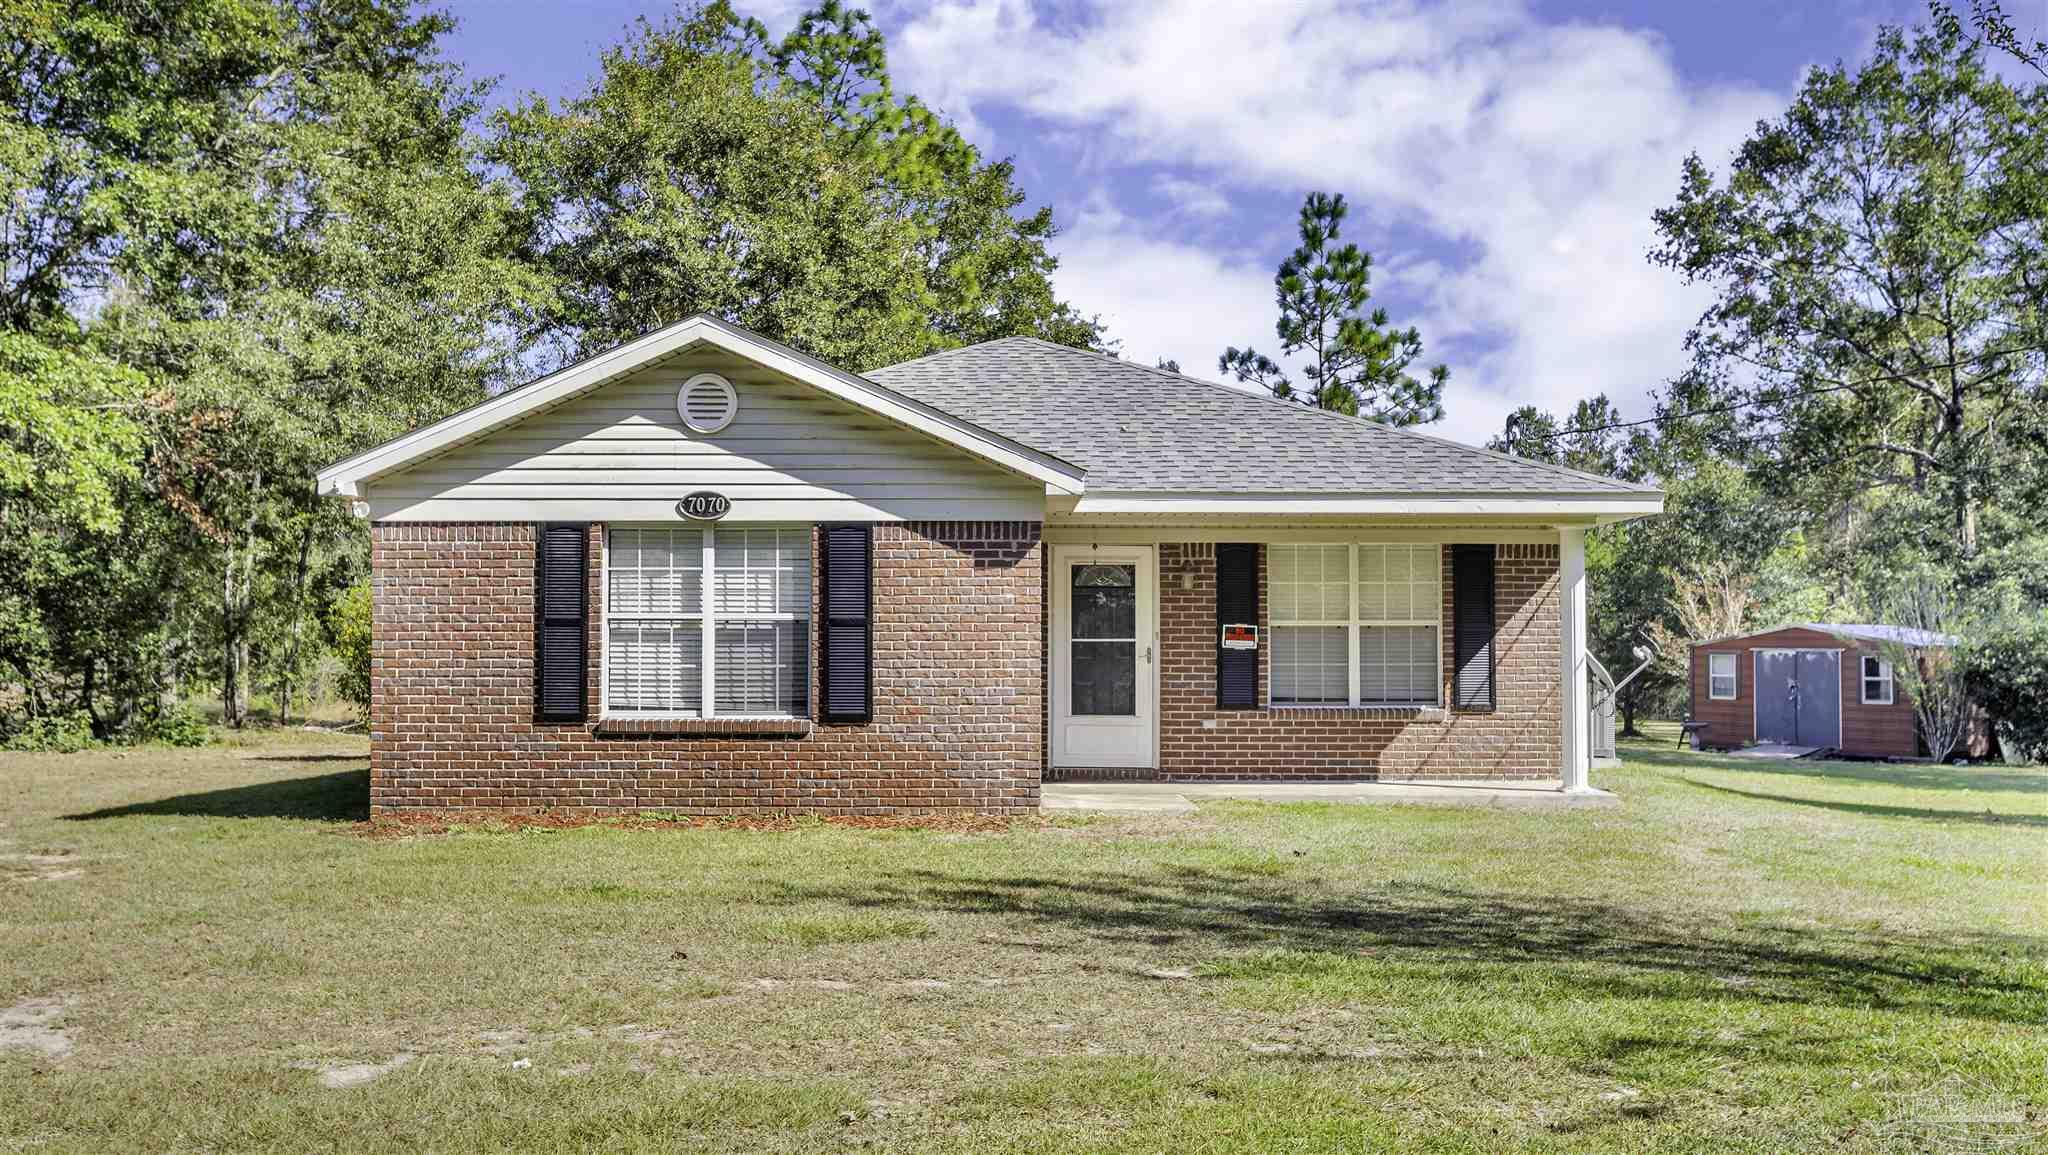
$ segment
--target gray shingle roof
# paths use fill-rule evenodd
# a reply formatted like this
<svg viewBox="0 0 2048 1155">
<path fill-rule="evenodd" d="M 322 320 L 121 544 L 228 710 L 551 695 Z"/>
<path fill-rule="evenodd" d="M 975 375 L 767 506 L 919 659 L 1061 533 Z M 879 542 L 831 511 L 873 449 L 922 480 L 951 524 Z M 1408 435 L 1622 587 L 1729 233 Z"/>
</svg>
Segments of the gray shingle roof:
<svg viewBox="0 0 2048 1155">
<path fill-rule="evenodd" d="M 1089 490 L 1153 492 L 1502 495 L 1511 494 L 1613 495 L 1652 492 L 1649 487 L 1508 456 L 1407 430 L 1306 407 L 1295 403 L 1033 338 L 1013 337 L 946 351 L 864 374 L 884 387 L 1086 468 Z"/>
</svg>

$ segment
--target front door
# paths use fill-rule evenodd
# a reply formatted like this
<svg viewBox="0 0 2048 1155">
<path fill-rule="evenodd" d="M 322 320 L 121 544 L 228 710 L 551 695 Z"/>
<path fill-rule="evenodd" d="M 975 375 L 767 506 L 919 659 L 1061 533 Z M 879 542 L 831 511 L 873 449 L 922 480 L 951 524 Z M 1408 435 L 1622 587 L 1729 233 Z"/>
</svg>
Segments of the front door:
<svg viewBox="0 0 2048 1155">
<path fill-rule="evenodd" d="M 1757 650 L 1754 682 L 1757 741 L 1823 747 L 1838 745 L 1840 738 L 1840 653 L 1823 650 Z"/>
<path fill-rule="evenodd" d="M 1155 768 L 1155 648 L 1156 644 L 1154 554 L 1150 547 L 1054 547 L 1051 581 L 1053 606 L 1051 702 L 1053 764 L 1058 767 Z"/>
</svg>

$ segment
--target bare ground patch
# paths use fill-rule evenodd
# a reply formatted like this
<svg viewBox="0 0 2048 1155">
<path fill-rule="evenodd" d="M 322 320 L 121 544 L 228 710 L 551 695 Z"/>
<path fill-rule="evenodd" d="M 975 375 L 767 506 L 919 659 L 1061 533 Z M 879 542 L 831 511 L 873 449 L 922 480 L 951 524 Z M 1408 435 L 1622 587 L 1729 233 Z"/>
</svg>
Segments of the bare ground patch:
<svg viewBox="0 0 2048 1155">
<path fill-rule="evenodd" d="M 368 1084 L 413 1062 L 417 1056 L 409 1052 L 400 1052 L 381 1063 L 333 1064 L 300 1064 L 301 1068 L 314 1070 L 322 1086 L 328 1089 L 346 1089 Z"/>
<path fill-rule="evenodd" d="M 63 881 L 82 877 L 84 872 L 75 853 L 69 850 L 22 852 L 0 854 L 0 867 L 10 879 L 21 881 Z"/>
<path fill-rule="evenodd" d="M 68 1033 L 55 1026 L 75 1002 L 75 995 L 58 995 L 24 1000 L 0 1011 L 0 1049 L 12 1048 L 30 1050 L 52 1060 L 63 1058 L 73 1050 L 74 1042 Z"/>
</svg>

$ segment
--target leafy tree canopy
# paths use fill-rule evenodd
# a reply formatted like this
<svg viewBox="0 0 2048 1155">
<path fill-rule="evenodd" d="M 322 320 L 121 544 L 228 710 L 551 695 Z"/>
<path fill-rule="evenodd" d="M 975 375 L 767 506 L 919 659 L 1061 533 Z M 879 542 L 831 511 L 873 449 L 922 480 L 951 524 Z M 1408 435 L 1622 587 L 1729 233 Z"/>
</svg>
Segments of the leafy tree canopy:
<svg viewBox="0 0 2048 1155">
<path fill-rule="evenodd" d="M 1724 452 L 1753 461 L 1772 495 L 1814 509 L 1872 508 L 1896 496 L 1941 512 L 1946 540 L 1919 542 L 1923 550 L 1977 551 L 1989 508 L 2012 504 L 2040 484 L 2036 450 L 2042 442 L 2048 341 L 2042 287 L 2048 284 L 2048 93 L 2013 88 L 1986 69 L 1975 46 L 1952 29 L 1881 32 L 1873 58 L 1860 68 L 1814 69 L 1786 115 L 1761 125 L 1719 180 L 1697 156 L 1687 162 L 1677 201 L 1655 215 L 1661 241 L 1652 259 L 1714 289 L 1717 296 L 1688 337 L 1695 370 L 1671 392 L 1674 408 L 1739 405 L 1720 429 Z"/>
<path fill-rule="evenodd" d="M 1015 216 L 1024 199 L 1008 162 L 987 163 L 950 125 L 892 85 L 882 38 L 866 13 L 829 2 L 804 15 L 786 38 L 771 44 L 763 27 L 719 1 L 662 26 L 643 23 L 627 43 L 604 54 L 600 78 L 589 91 L 558 109 L 536 99 L 499 119 L 490 154 L 510 173 L 524 213 L 527 253 L 551 276 L 558 298 L 529 325 L 564 357 L 580 355 L 696 311 L 710 311 L 831 361 L 864 369 L 999 335 L 1029 334 L 1088 348 L 1101 345 L 1100 329 L 1053 296 L 1050 209 Z"/>
</svg>

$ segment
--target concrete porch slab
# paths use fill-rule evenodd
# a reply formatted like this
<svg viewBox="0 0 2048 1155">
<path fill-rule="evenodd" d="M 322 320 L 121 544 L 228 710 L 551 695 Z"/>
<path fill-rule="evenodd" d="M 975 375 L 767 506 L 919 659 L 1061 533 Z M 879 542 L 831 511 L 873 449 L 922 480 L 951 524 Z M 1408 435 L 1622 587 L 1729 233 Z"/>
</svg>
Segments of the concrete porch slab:
<svg viewBox="0 0 2048 1155">
<path fill-rule="evenodd" d="M 1177 782 L 1081 782 L 1047 783 L 1040 788 L 1042 811 L 1091 811 L 1124 813 L 1191 814 L 1199 801 L 1229 799 L 1271 802 L 1321 802 L 1519 807 L 1550 809 L 1615 806 L 1620 799 L 1605 790 L 1565 793 L 1557 782 L 1491 783 L 1408 781 L 1314 783 L 1245 781 L 1205 783 Z"/>
</svg>

